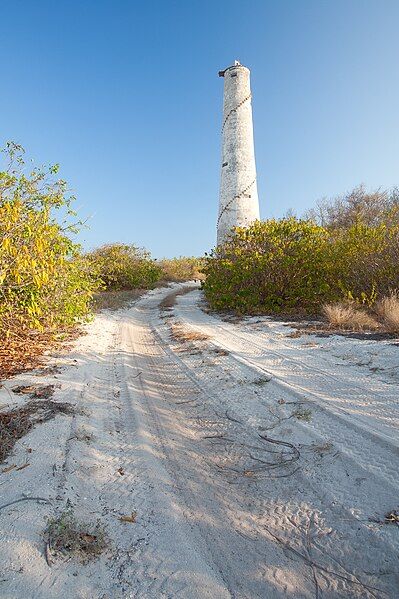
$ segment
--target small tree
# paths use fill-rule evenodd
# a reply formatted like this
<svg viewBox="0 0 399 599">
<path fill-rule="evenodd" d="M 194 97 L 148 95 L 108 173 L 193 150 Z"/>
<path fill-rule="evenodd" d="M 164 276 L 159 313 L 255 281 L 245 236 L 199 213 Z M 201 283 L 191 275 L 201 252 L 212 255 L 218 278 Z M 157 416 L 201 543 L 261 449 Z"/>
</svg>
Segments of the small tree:
<svg viewBox="0 0 399 599">
<path fill-rule="evenodd" d="M 89 271 L 88 264 L 82 257 L 79 245 L 71 241 L 70 234 L 77 231 L 81 223 L 70 221 L 76 216 L 71 207 L 74 197 L 69 194 L 66 181 L 56 178 L 58 165 L 27 171 L 23 156 L 24 148 L 10 141 L 4 150 L 7 160 L 7 166 L 0 174 L 0 337 L 32 328 L 41 330 L 72 324 L 88 314 L 90 302 L 97 283 Z M 65 216 L 61 224 L 56 217 L 57 213 Z"/>
</svg>

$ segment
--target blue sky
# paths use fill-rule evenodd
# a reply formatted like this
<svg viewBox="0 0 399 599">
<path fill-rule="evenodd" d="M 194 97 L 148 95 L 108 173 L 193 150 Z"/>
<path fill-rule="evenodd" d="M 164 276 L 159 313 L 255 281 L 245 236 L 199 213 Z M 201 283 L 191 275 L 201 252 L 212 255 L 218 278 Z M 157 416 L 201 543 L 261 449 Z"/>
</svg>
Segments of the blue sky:
<svg viewBox="0 0 399 599">
<path fill-rule="evenodd" d="M 1 142 L 12 139 L 21 143 L 38 163 L 60 162 L 62 176 L 68 180 L 78 198 L 76 205 L 82 217 L 89 216 L 90 229 L 79 236 L 87 249 L 111 241 L 131 242 L 147 247 L 155 256 L 200 255 L 214 245 L 218 198 L 223 81 L 216 74 L 237 59 L 251 68 L 258 184 L 262 218 L 282 215 L 290 208 L 300 214 L 322 197 L 340 194 L 363 182 L 369 188 L 399 185 L 399 2 L 395 0 L 290 0 L 258 1 L 190 0 L 141 2 L 116 0 L 15 0 L 1 3 L 2 89 L 0 96 Z"/>
</svg>

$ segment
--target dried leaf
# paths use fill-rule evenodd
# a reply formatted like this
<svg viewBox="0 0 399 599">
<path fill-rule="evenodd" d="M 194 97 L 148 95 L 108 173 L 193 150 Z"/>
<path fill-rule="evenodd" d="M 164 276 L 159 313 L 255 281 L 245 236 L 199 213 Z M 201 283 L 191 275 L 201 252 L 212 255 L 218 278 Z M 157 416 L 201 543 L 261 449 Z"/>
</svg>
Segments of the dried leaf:
<svg viewBox="0 0 399 599">
<path fill-rule="evenodd" d="M 129 515 L 125 515 L 120 517 L 119 520 L 123 522 L 135 523 L 136 521 L 137 514 L 136 512 L 132 512 L 130 516 Z"/>
<path fill-rule="evenodd" d="M 93 535 L 86 533 L 82 533 L 81 532 L 80 537 L 83 542 L 88 544 L 93 543 L 97 541 L 97 537 L 94 535 Z"/>
<path fill-rule="evenodd" d="M 387 513 L 384 518 L 387 523 L 394 523 L 399 525 L 399 512 L 395 511 L 397 510 L 392 510 L 392 511 Z"/>
</svg>

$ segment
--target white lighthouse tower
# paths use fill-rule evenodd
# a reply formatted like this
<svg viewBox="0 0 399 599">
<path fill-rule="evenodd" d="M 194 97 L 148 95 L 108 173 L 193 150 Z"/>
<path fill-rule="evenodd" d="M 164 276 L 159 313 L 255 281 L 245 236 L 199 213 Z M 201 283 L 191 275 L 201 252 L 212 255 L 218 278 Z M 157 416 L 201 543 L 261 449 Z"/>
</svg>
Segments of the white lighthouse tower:
<svg viewBox="0 0 399 599">
<path fill-rule="evenodd" d="M 252 109 L 250 83 L 250 70 L 236 61 L 233 65 L 224 70 L 219 72 L 219 76 L 224 78 L 224 100 L 222 134 L 222 159 L 220 193 L 219 210 L 217 225 L 217 245 L 223 243 L 232 228 L 238 226 L 248 226 L 254 221 L 259 219 L 259 205 L 257 188 L 253 133 Z"/>
</svg>

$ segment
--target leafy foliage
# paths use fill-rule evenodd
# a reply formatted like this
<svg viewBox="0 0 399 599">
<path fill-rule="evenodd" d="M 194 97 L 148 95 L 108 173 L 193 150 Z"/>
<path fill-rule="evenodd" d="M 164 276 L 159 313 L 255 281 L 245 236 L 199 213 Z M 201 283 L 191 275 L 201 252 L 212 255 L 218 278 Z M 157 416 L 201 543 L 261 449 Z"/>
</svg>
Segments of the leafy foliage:
<svg viewBox="0 0 399 599">
<path fill-rule="evenodd" d="M 137 247 L 133 245 L 118 243 L 114 243 L 101 246 L 87 255 L 87 257 L 93 269 L 100 277 L 106 290 L 116 291 L 134 289 L 152 289 L 161 276 L 161 269 L 146 250 Z"/>
<path fill-rule="evenodd" d="M 7 168 L 0 172 L 0 336 L 4 337 L 31 329 L 43 330 L 72 324 L 88 314 L 93 290 L 97 287 L 97 282 L 90 272 L 88 263 L 81 255 L 80 247 L 68 235 L 77 231 L 80 223 L 68 223 L 75 214 L 71 209 L 73 196 L 68 195 L 67 183 L 61 179 L 55 179 L 58 169 L 58 165 L 26 171 L 23 156 L 23 148 L 10 142 L 4 151 L 8 160 Z M 53 215 L 58 212 L 66 218 L 61 225 Z"/>
<path fill-rule="evenodd" d="M 336 229 L 324 227 L 312 221 L 290 217 L 280 220 L 258 221 L 248 228 L 237 228 L 224 245 L 218 247 L 206 258 L 204 270 L 206 277 L 204 287 L 207 298 L 213 308 L 234 310 L 241 313 L 318 313 L 324 303 L 348 299 L 371 306 L 379 294 L 387 292 L 390 287 L 399 287 L 399 273 L 396 265 L 399 255 L 399 225 L 388 226 L 383 223 L 373 226 L 358 221 L 345 228 Z"/>
</svg>

